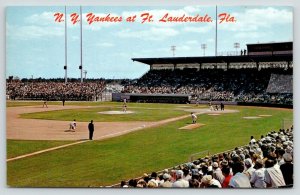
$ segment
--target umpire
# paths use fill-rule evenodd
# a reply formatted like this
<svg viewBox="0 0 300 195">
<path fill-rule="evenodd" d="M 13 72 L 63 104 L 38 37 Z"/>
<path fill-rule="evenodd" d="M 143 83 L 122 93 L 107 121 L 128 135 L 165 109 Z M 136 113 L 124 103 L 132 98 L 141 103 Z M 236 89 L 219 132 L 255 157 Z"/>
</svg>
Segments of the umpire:
<svg viewBox="0 0 300 195">
<path fill-rule="evenodd" d="M 88 125 L 89 135 L 89 139 L 92 140 L 94 131 L 94 127 L 93 120 L 91 120 L 91 121 Z"/>
</svg>

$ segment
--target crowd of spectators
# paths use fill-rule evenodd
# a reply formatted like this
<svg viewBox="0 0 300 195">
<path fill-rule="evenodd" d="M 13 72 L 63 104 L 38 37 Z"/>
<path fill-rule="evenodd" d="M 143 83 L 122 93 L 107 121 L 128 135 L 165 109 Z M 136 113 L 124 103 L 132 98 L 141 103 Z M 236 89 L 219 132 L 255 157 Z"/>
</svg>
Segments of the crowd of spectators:
<svg viewBox="0 0 300 195">
<path fill-rule="evenodd" d="M 294 175 L 293 172 L 293 126 L 289 129 L 281 129 L 278 131 L 272 131 L 258 140 L 251 136 L 249 144 L 242 147 L 237 147 L 232 151 L 204 157 L 175 167 L 170 169 L 166 169 L 160 173 L 154 172 L 150 174 L 144 174 L 144 176 L 138 179 L 132 179 L 128 181 L 122 181 L 118 187 L 141 188 L 277 188 L 292 187 Z"/>
<path fill-rule="evenodd" d="M 84 82 L 82 83 L 79 81 L 72 82 L 52 81 L 48 80 L 40 81 L 27 81 L 23 82 L 19 80 L 10 80 L 12 81 L 7 81 L 6 86 L 6 95 L 8 95 L 10 99 L 20 99 L 24 100 L 28 99 L 33 100 L 59 100 L 66 99 L 64 100 L 87 101 L 96 100 L 101 94 L 105 87 L 105 83 L 104 80 Z"/>
<path fill-rule="evenodd" d="M 187 94 L 191 95 L 192 100 L 231 101 L 265 103 L 287 104 L 292 105 L 293 101 L 292 89 L 288 94 L 280 89 L 287 88 L 278 84 L 272 85 L 277 89 L 277 93 L 268 93 L 267 90 L 268 86 L 272 84 L 270 81 L 271 75 L 278 75 L 276 74 L 286 75 L 286 77 L 282 76 L 280 77 L 288 78 L 292 78 L 292 70 L 274 69 L 263 69 L 259 70 L 255 69 L 230 69 L 226 71 L 219 69 L 202 69 L 198 71 L 195 69 L 185 69 L 181 70 L 178 69 L 174 70 L 151 70 L 136 81 L 128 84 L 124 88 L 123 93 L 134 93 L 157 94 Z M 292 85 L 292 82 L 280 82 L 286 85 Z"/>
<path fill-rule="evenodd" d="M 291 75 L 273 74 L 271 76 L 267 90 L 267 92 L 272 93 L 292 93 L 293 91 L 293 76 Z"/>
</svg>

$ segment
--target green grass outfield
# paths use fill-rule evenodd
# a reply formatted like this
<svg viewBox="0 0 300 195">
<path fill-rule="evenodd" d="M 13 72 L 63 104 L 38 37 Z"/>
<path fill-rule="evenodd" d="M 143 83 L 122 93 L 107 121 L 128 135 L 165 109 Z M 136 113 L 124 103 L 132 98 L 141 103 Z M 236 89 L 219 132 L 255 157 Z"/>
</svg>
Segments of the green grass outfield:
<svg viewBox="0 0 300 195">
<path fill-rule="evenodd" d="M 192 122 L 190 118 L 185 119 L 154 128 L 150 128 L 134 132 L 124 135 L 100 141 L 92 141 L 26 158 L 13 161 L 7 163 L 7 185 L 15 187 L 88 187 L 101 186 L 114 184 L 124 180 L 141 176 L 144 172 L 148 173 L 177 165 L 181 163 L 187 162 L 191 154 L 207 150 L 211 153 L 221 152 L 239 146 L 249 143 L 251 134 L 257 138 L 273 129 L 277 130 L 281 128 L 282 118 L 293 119 L 293 110 L 281 109 L 227 106 L 225 108 L 236 109 L 241 112 L 217 116 L 199 115 L 198 121 L 207 125 L 193 130 L 179 130 L 178 128 L 186 125 Z M 26 153 L 26 147 L 30 153 L 34 146 L 43 143 L 40 141 L 12 141 L 8 140 L 8 156 L 15 156 L 18 151 L 18 147 L 13 147 L 20 144 L 23 148 L 22 153 Z M 164 107 L 168 109 L 173 107 L 175 109 L 179 105 L 165 104 L 161 105 L 149 104 L 141 104 L 144 109 L 156 107 L 160 108 Z M 256 116 L 263 114 L 269 114 L 273 116 L 252 120 L 248 120 L 241 118 L 244 116 Z M 109 105 L 119 105 L 113 104 L 109 103 Z"/>
</svg>

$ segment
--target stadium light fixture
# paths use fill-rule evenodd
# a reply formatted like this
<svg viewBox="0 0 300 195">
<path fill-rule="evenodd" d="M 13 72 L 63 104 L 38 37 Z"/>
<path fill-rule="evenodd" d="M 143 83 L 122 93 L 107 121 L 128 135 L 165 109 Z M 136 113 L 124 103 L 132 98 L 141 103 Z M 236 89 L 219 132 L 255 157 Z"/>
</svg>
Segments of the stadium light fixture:
<svg viewBox="0 0 300 195">
<path fill-rule="evenodd" d="M 173 53 L 173 58 L 175 55 L 176 46 L 171 46 L 171 50 Z"/>
<path fill-rule="evenodd" d="M 240 48 L 240 43 L 236 43 L 238 42 L 234 43 L 234 47 L 236 50 L 236 55 L 238 55 L 238 53 L 237 49 Z"/>
<path fill-rule="evenodd" d="M 205 56 L 205 50 L 207 47 L 207 45 L 205 44 L 201 44 L 201 49 L 203 49 L 203 56 Z"/>
</svg>

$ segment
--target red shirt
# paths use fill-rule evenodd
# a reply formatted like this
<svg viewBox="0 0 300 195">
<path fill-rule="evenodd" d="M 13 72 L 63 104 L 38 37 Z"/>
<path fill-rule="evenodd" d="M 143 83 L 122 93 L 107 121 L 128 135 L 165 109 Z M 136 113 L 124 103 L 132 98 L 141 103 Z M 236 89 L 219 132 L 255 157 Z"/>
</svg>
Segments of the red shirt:
<svg viewBox="0 0 300 195">
<path fill-rule="evenodd" d="M 229 175 L 225 176 L 225 178 L 222 184 L 221 183 L 222 187 L 223 188 L 228 188 L 229 183 L 231 178 L 232 178 L 232 175 Z"/>
</svg>

